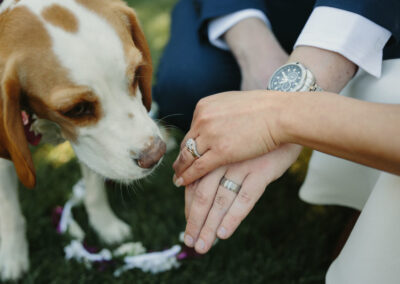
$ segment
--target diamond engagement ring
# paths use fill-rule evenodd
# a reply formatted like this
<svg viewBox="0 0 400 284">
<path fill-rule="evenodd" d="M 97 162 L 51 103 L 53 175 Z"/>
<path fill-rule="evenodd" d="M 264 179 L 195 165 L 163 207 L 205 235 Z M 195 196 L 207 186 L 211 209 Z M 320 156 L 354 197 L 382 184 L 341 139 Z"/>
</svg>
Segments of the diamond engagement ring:
<svg viewBox="0 0 400 284">
<path fill-rule="evenodd" d="M 196 143 L 194 139 L 191 138 L 186 141 L 186 145 L 185 145 L 187 149 L 192 155 L 195 158 L 199 158 L 202 156 L 198 153 Z"/>
<path fill-rule="evenodd" d="M 237 184 L 234 182 L 230 180 L 225 177 L 223 177 L 220 182 L 220 185 L 231 191 L 235 193 L 238 193 L 240 191 L 241 187 L 241 185 Z"/>
</svg>

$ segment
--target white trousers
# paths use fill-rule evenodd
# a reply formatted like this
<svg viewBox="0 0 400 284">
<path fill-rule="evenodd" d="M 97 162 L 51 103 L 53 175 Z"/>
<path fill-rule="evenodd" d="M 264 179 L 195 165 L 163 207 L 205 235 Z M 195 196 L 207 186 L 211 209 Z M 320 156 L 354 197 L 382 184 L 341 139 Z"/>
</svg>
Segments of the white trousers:
<svg viewBox="0 0 400 284">
<path fill-rule="evenodd" d="M 339 256 L 331 265 L 326 276 L 326 283 L 331 284 L 349 283 L 353 284 L 400 283 L 400 177 L 389 174 L 318 152 L 314 151 L 310 163 L 306 179 L 300 190 L 300 198 L 307 202 L 315 204 L 340 205 L 363 210 L 348 240 Z M 400 104 L 400 59 L 384 61 L 382 77 L 378 80 L 360 69 L 355 77 L 343 91 L 342 95 L 367 101 Z"/>
</svg>

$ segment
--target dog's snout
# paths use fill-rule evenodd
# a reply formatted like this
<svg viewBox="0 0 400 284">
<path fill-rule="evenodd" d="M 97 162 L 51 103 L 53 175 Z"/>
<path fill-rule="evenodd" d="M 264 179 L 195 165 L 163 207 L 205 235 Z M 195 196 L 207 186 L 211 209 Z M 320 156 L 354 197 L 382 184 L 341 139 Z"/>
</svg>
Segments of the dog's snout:
<svg viewBox="0 0 400 284">
<path fill-rule="evenodd" d="M 161 138 L 158 137 L 153 139 L 148 147 L 141 152 L 140 157 L 140 158 L 136 160 L 138 166 L 145 169 L 149 169 L 154 167 L 160 160 L 162 158 L 166 151 L 166 145 L 164 141 L 163 142 Z"/>
</svg>

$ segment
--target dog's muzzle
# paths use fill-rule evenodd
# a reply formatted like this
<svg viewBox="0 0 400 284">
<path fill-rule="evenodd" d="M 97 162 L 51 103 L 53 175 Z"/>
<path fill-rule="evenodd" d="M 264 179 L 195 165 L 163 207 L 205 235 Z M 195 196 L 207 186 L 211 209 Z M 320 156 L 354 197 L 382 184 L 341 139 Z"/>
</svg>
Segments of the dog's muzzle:
<svg viewBox="0 0 400 284">
<path fill-rule="evenodd" d="M 146 169 L 150 169 L 154 167 L 161 159 L 164 155 L 166 151 L 166 145 L 164 141 L 159 137 L 156 137 L 152 142 L 146 149 L 141 152 L 139 158 L 134 160 L 140 168 Z"/>
</svg>

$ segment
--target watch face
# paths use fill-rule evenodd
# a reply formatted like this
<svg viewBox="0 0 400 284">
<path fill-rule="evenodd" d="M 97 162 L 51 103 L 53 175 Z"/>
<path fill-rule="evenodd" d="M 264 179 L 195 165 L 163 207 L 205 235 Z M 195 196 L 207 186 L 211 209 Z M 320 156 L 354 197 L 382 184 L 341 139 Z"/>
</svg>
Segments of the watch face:
<svg viewBox="0 0 400 284">
<path fill-rule="evenodd" d="M 305 77 L 305 70 L 297 64 L 288 64 L 283 66 L 275 72 L 273 76 L 270 81 L 268 89 L 270 90 L 274 90 L 288 92 L 294 92 L 299 90 L 303 86 Z"/>
</svg>

